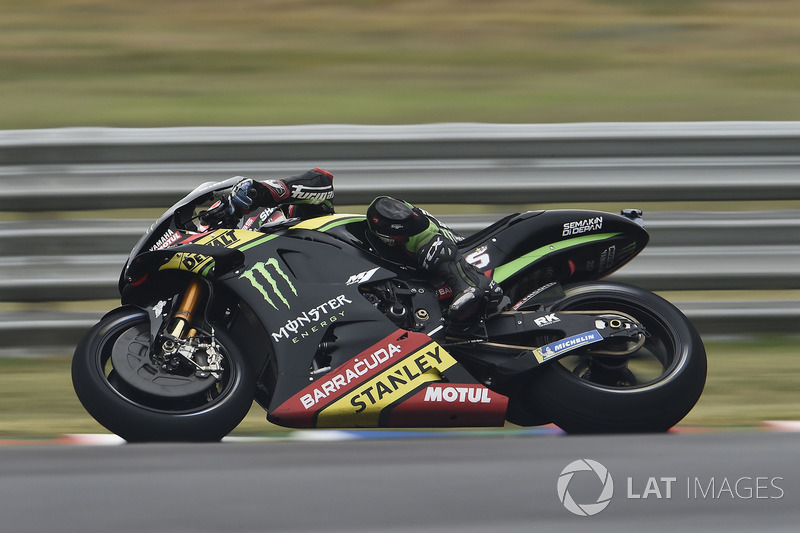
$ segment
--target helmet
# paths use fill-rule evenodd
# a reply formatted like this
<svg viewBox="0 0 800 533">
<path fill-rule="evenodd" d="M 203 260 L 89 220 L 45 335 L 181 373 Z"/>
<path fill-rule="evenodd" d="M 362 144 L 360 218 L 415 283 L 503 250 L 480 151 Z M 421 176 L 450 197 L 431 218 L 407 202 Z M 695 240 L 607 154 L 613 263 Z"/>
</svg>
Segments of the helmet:
<svg viewBox="0 0 800 533">
<path fill-rule="evenodd" d="M 367 209 L 367 222 L 370 230 L 382 240 L 389 244 L 408 241 L 409 237 L 418 233 L 427 228 L 429 222 L 426 216 L 418 209 L 400 200 L 390 197 L 383 196 L 375 199 Z"/>
</svg>

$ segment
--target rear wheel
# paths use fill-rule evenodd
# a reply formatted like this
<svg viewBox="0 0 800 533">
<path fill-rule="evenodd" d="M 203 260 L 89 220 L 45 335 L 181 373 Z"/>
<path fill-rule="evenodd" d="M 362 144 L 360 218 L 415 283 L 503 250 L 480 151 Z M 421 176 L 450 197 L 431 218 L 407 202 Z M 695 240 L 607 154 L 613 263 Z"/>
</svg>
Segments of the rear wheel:
<svg viewBox="0 0 800 533">
<path fill-rule="evenodd" d="M 137 308 L 120 308 L 107 315 L 89 331 L 76 349 L 72 365 L 73 384 L 79 399 L 88 412 L 103 426 L 130 442 L 149 441 L 218 441 L 236 427 L 247 413 L 253 400 L 255 381 L 253 370 L 224 331 L 216 329 L 213 337 L 198 339 L 201 348 L 195 349 L 194 358 L 203 366 L 215 361 L 220 370 L 215 372 L 202 372 L 175 357 L 173 367 L 150 352 L 151 336 L 148 314 Z"/>
<path fill-rule="evenodd" d="M 687 318 L 669 302 L 647 291 L 627 285 L 599 282 L 588 282 L 565 288 L 566 297 L 553 306 L 553 311 L 610 311 L 630 316 L 644 327 L 646 334 L 639 342 L 629 341 L 624 346 L 603 344 L 564 357 L 543 366 L 527 389 L 525 397 L 531 408 L 538 409 L 557 425 L 569 433 L 634 432 L 657 432 L 666 431 L 681 420 L 694 406 L 703 390 L 706 374 L 706 357 L 701 339 Z"/>
</svg>

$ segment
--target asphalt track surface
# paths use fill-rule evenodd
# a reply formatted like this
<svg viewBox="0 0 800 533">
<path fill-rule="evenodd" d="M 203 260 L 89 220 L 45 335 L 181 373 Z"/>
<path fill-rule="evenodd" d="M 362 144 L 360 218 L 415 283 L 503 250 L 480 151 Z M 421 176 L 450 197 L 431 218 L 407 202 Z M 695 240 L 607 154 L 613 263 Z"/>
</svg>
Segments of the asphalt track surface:
<svg viewBox="0 0 800 533">
<path fill-rule="evenodd" d="M 593 531 L 598 532 L 651 531 L 797 531 L 800 520 L 800 433 L 740 432 L 588 437 L 555 435 L 470 436 L 380 440 L 195 444 L 153 444 L 110 446 L 0 446 L 0 531 L 5 533 L 80 532 L 270 532 L 274 531 L 467 532 Z M 586 458 L 601 463 L 612 477 L 615 491 L 607 507 L 594 516 L 576 516 L 561 504 L 557 490 L 558 478 L 571 462 Z M 575 503 L 595 503 L 605 486 L 592 471 L 578 471 L 565 487 Z"/>
</svg>

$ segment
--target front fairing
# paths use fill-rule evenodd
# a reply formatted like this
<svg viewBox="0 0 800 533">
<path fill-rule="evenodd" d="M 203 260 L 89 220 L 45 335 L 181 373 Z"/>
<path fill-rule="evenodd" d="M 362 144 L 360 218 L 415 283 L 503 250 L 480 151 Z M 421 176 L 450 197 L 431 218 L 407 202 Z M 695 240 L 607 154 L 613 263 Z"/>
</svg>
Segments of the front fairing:
<svg viewBox="0 0 800 533">
<path fill-rule="evenodd" d="M 173 245 L 188 235 L 203 230 L 195 218 L 197 209 L 204 205 L 209 206 L 237 183 L 242 178 L 235 177 L 219 182 L 207 182 L 199 186 L 173 205 L 153 223 L 132 249 L 124 266 L 119 281 L 119 289 L 121 294 L 126 283 L 126 271 L 134 258 L 147 251 L 165 249 Z"/>
<path fill-rule="evenodd" d="M 198 222 L 194 220 L 196 209 L 205 204 L 210 204 L 238 182 L 241 178 L 235 177 L 221 182 L 209 182 L 201 185 L 177 202 L 160 217 L 148 230 L 133 249 L 129 257 L 133 257 L 143 250 L 150 248 L 165 248 L 177 240 L 170 236 L 176 232 L 195 232 L 201 229 Z"/>
</svg>

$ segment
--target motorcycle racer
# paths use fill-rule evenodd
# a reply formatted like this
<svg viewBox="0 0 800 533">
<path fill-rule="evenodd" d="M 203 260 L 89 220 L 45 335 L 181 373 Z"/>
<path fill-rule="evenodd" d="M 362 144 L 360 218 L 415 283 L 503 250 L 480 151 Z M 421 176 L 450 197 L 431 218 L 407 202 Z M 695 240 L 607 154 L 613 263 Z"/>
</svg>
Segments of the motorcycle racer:
<svg viewBox="0 0 800 533">
<path fill-rule="evenodd" d="M 385 246 L 402 250 L 408 262 L 445 280 L 454 296 L 448 310 L 450 321 L 456 325 L 467 325 L 477 321 L 482 311 L 495 309 L 504 296 L 500 287 L 464 259 L 456 243 L 463 239 L 422 209 L 401 200 L 387 196 L 379 196 L 372 201 L 367 210 L 367 223 L 370 230 Z M 315 168 L 301 174 L 280 180 L 259 181 L 244 177 L 235 185 L 228 199 L 228 211 L 238 217 L 260 207 L 285 210 L 290 218 L 310 218 L 334 213 L 334 198 L 333 175 L 327 170 Z"/>
</svg>

